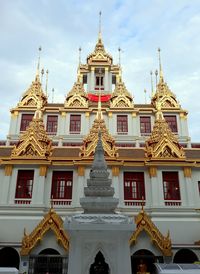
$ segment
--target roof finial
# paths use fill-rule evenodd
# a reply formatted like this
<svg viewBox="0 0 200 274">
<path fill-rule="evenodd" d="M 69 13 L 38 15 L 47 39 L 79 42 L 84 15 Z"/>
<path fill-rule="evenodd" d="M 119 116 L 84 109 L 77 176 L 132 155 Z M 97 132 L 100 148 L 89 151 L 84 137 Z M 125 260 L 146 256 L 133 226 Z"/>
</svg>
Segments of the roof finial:
<svg viewBox="0 0 200 274">
<path fill-rule="evenodd" d="M 101 17 L 102 13 L 100 10 L 99 15 L 99 27 L 98 40 L 101 40 L 102 36 L 101 35 Z"/>
<path fill-rule="evenodd" d="M 48 94 L 48 74 L 49 72 L 47 68 L 46 73 L 46 80 L 45 91 L 47 97 Z"/>
<path fill-rule="evenodd" d="M 79 67 L 81 63 L 81 53 L 82 49 L 83 48 L 79 47 Z"/>
<path fill-rule="evenodd" d="M 144 89 L 145 101 L 145 105 L 147 102 L 146 95 L 147 91 L 148 90 Z"/>
<path fill-rule="evenodd" d="M 160 55 L 161 50 L 162 49 L 158 48 L 159 62 L 159 76 L 161 81 L 163 81 L 163 74 L 161 62 L 161 53 Z"/>
<path fill-rule="evenodd" d="M 43 84 L 43 83 L 44 69 L 45 68 L 42 68 L 41 73 L 41 88 Z"/>
<path fill-rule="evenodd" d="M 157 88 L 158 81 L 157 77 L 158 79 L 158 70 L 156 68 L 155 72 L 156 80 L 156 86 Z"/>
<path fill-rule="evenodd" d="M 54 88 L 52 88 L 52 103 L 54 103 L 54 92 L 55 92 Z"/>
<path fill-rule="evenodd" d="M 40 64 L 40 54 L 42 49 L 41 45 L 38 49 L 38 61 L 36 74 L 36 78 L 39 78 Z"/>
<path fill-rule="evenodd" d="M 118 50 L 119 54 L 119 66 L 121 66 L 121 48 L 119 46 Z"/>
<path fill-rule="evenodd" d="M 154 72 L 150 71 L 151 81 L 151 94 L 152 98 L 154 94 L 153 83 L 153 76 L 152 78 L 153 73 Z"/>
</svg>

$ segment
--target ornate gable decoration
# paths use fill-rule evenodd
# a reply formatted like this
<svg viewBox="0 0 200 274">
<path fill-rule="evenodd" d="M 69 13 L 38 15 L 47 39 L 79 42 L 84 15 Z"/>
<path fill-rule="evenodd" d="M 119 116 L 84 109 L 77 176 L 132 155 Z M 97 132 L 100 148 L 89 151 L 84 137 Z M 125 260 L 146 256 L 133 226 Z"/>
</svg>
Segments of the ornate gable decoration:
<svg viewBox="0 0 200 274">
<path fill-rule="evenodd" d="M 31 251 L 42 239 L 46 233 L 50 230 L 52 230 L 55 234 L 58 242 L 62 245 L 65 250 L 68 250 L 69 246 L 69 241 L 68 236 L 67 236 L 63 227 L 63 221 L 59 215 L 55 212 L 53 208 L 51 208 L 48 213 L 44 217 L 44 218 L 37 226 L 29 235 L 24 230 L 24 235 L 22 241 L 22 247 L 20 253 L 23 256 L 28 256 Z"/>
<path fill-rule="evenodd" d="M 113 60 L 111 55 L 110 55 L 107 53 L 106 52 L 102 41 L 101 34 L 99 34 L 98 41 L 95 47 L 95 48 L 94 52 L 90 54 L 87 58 L 87 64 L 92 65 L 92 64 L 101 62 L 106 63 L 110 65 L 112 65 Z"/>
<path fill-rule="evenodd" d="M 138 237 L 143 230 L 150 236 L 152 242 L 160 249 L 164 256 L 172 256 L 171 243 L 169 232 L 168 233 L 166 237 L 162 235 L 158 228 L 155 225 L 150 218 L 146 213 L 143 208 L 142 208 L 141 212 L 136 216 L 135 221 L 136 225 L 136 229 L 130 239 L 130 245 L 131 245 L 135 243 Z"/>
<path fill-rule="evenodd" d="M 47 159 L 47 157 L 51 154 L 52 144 L 51 140 L 48 137 L 45 130 L 41 111 L 40 106 L 39 106 L 35 113 L 33 119 L 26 130 L 22 135 L 17 145 L 13 148 L 11 156 L 13 158 L 40 159 Z M 40 100 L 37 104 L 41 104 Z"/>
<path fill-rule="evenodd" d="M 80 80 L 80 78 L 79 76 L 76 82 L 75 82 L 73 87 L 71 91 L 68 94 L 66 98 L 65 104 L 65 107 L 71 107 L 75 108 L 84 107 L 88 108 L 88 99 L 84 89 L 83 84 Z"/>
<path fill-rule="evenodd" d="M 111 102 L 110 107 L 113 108 L 134 108 L 133 99 L 133 98 L 126 88 L 126 87 L 123 81 L 120 79 L 118 83 L 116 84 L 114 92 L 112 94 L 111 98 Z"/>
<path fill-rule="evenodd" d="M 47 104 L 47 98 L 45 94 L 43 92 L 41 83 L 39 77 L 39 75 L 37 74 L 35 79 L 32 83 L 28 89 L 23 95 L 21 100 L 18 104 L 18 107 L 22 107 L 27 106 L 32 107 L 36 107 L 37 105 L 38 100 L 41 100 L 43 106 Z"/>
<path fill-rule="evenodd" d="M 80 156 L 85 157 L 93 156 L 98 142 L 98 135 L 100 129 L 102 136 L 103 137 L 101 137 L 104 150 L 109 157 L 117 157 L 117 151 L 114 138 L 110 135 L 107 128 L 106 127 L 105 122 L 103 118 L 102 113 L 99 109 L 97 115 L 90 130 L 89 134 L 85 137 L 83 141 L 83 145 L 81 148 Z"/>
<path fill-rule="evenodd" d="M 161 109 L 166 108 L 179 108 L 180 110 L 180 105 L 177 101 L 176 97 L 169 88 L 166 82 L 164 82 L 163 70 L 162 69 L 160 51 L 161 51 L 159 47 L 158 49 L 159 61 L 159 83 L 158 83 L 155 95 L 153 96 L 151 101 L 155 108 L 156 106 L 156 104 L 159 103 L 161 108 Z"/>
<path fill-rule="evenodd" d="M 175 158 L 181 159 L 185 159 L 184 149 L 180 145 L 177 138 L 172 132 L 164 118 L 162 113 L 159 109 L 156 114 L 156 119 L 152 133 L 148 140 L 147 139 L 145 148 L 146 152 L 146 157 L 148 157 L 154 159 L 171 159 Z"/>
<path fill-rule="evenodd" d="M 165 83 L 163 77 L 160 77 L 160 80 L 157 86 L 157 89 L 155 94 L 152 98 L 152 103 L 155 107 L 157 102 L 158 102 L 161 104 L 161 108 L 180 108 L 180 105 L 177 100 L 176 97 L 169 88 L 166 82 Z"/>
</svg>

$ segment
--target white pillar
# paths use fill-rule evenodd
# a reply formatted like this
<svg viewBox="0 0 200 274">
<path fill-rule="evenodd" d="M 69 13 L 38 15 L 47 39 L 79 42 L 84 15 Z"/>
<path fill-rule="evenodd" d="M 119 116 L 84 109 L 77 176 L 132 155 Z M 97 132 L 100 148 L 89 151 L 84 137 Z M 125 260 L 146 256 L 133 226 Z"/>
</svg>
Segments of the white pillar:
<svg viewBox="0 0 200 274">
<path fill-rule="evenodd" d="M 108 69 L 106 66 L 105 71 L 104 86 L 104 92 L 106 93 L 110 93 L 109 83 L 108 78 Z"/>
<path fill-rule="evenodd" d="M 4 176 L 2 176 L 1 186 L 0 199 L 0 203 L 3 204 L 7 204 L 8 200 L 8 196 L 10 183 L 12 172 L 12 166 L 8 165 L 4 167 L 6 168 L 5 169 L 4 173 L 5 172 Z"/>
<path fill-rule="evenodd" d="M 90 84 L 90 91 L 88 92 L 92 91 L 90 92 L 94 92 L 95 78 L 95 73 L 94 72 L 95 68 L 93 67 L 91 67 L 91 71 Z"/>
<path fill-rule="evenodd" d="M 193 184 L 191 177 L 191 168 L 189 167 L 184 167 L 184 174 L 186 190 L 185 193 L 186 191 L 187 202 L 186 202 L 188 206 L 190 206 L 194 207 L 195 203 L 194 195 Z M 181 188 L 181 183 L 180 186 Z"/>
<path fill-rule="evenodd" d="M 36 173 L 34 180 L 33 188 L 32 199 L 32 204 L 38 204 L 43 205 L 44 203 L 44 196 L 45 178 L 47 170 L 47 167 L 45 166 L 41 166 L 39 172 Z"/>
<path fill-rule="evenodd" d="M 155 207 L 164 206 L 164 200 L 163 189 L 162 180 L 159 180 L 158 176 L 157 175 L 157 168 L 152 166 L 153 167 L 149 167 L 149 174 L 151 179 L 151 183 L 152 201 L 152 206 Z"/>
</svg>

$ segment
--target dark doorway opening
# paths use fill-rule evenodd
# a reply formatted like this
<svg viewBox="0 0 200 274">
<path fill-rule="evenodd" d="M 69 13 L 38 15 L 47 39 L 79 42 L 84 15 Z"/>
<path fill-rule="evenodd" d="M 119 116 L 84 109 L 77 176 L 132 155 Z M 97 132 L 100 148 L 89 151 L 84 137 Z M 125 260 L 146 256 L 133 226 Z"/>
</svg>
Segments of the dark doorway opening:
<svg viewBox="0 0 200 274">
<path fill-rule="evenodd" d="M 17 251 L 13 248 L 9 247 L 5 247 L 0 250 L 0 267 L 14 267 L 18 269 L 19 269 L 19 255 Z"/>
<path fill-rule="evenodd" d="M 188 249 L 182 249 L 176 252 L 178 253 L 175 254 L 173 262 L 176 263 L 195 263 L 193 262 L 198 261 L 198 258 L 194 252 Z"/>
<path fill-rule="evenodd" d="M 48 248 L 43 250 L 36 256 L 30 256 L 29 265 L 29 274 L 67 274 L 68 261 L 68 257 L 66 256 L 61 256 L 58 251 L 55 250 L 50 248 Z"/>
<path fill-rule="evenodd" d="M 105 261 L 105 259 L 102 253 L 99 251 L 96 256 L 95 259 L 94 263 L 92 264 L 90 268 L 90 272 L 88 273 L 93 274 L 109 274 L 110 272 L 108 264 Z"/>
<path fill-rule="evenodd" d="M 157 262 L 163 263 L 163 257 L 161 256 L 155 256 L 151 251 L 144 249 L 140 249 L 142 250 L 139 250 L 132 255 L 131 258 L 132 274 L 137 274 L 137 272 L 143 272 L 154 273 L 154 263 Z"/>
</svg>

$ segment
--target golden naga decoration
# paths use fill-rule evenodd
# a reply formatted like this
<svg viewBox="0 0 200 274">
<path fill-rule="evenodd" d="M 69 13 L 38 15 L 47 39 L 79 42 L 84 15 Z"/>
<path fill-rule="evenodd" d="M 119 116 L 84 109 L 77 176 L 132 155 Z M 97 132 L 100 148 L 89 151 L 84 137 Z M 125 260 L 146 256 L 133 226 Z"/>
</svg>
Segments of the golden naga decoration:
<svg viewBox="0 0 200 274">
<path fill-rule="evenodd" d="M 180 105 L 176 98 L 175 94 L 170 90 L 167 84 L 164 80 L 163 70 L 162 70 L 160 53 L 160 49 L 158 49 L 159 57 L 159 82 L 157 86 L 156 91 L 151 100 L 152 104 L 156 107 L 156 103 L 159 102 L 161 106 L 161 108 L 176 108 L 180 109 L 181 106 Z"/>
<path fill-rule="evenodd" d="M 129 243 L 130 241 L 130 245 L 136 244 L 135 243 L 138 237 L 143 230 L 148 234 L 151 239 L 152 242 L 160 249 L 164 256 L 172 256 L 171 243 L 170 235 L 169 234 L 169 230 L 166 237 L 162 235 L 158 228 L 155 225 L 150 218 L 146 213 L 143 208 L 142 209 L 135 219 L 136 226 L 136 230 L 135 231 L 131 237 Z"/>
<path fill-rule="evenodd" d="M 88 99 L 84 89 L 83 84 L 80 79 L 80 75 L 79 74 L 76 82 L 75 82 L 73 87 L 71 91 L 67 94 L 66 100 L 64 106 L 67 107 L 79 108 L 80 107 L 88 108 Z"/>
<path fill-rule="evenodd" d="M 49 139 L 45 130 L 42 116 L 41 105 L 41 101 L 39 100 L 38 102 L 37 109 L 33 118 L 25 132 L 22 135 L 18 143 L 13 149 L 11 155 L 12 159 L 13 158 L 39 159 L 47 159 L 47 157 L 51 154 L 52 148 L 52 141 Z"/>
<path fill-rule="evenodd" d="M 97 114 L 89 133 L 84 139 L 83 141 L 83 145 L 81 148 L 80 156 L 82 157 L 86 157 L 93 156 L 95 151 L 96 146 L 98 142 L 98 135 L 100 129 L 102 138 L 101 137 L 104 150 L 108 156 L 113 158 L 118 156 L 117 149 L 115 145 L 115 140 L 109 133 L 104 120 L 103 117 L 101 109 L 101 103 L 100 98 L 99 98 Z"/>
<path fill-rule="evenodd" d="M 185 159 L 185 154 L 183 149 L 180 145 L 178 141 L 178 139 L 172 132 L 168 124 L 165 120 L 161 111 L 161 107 L 159 103 L 157 103 L 157 108 L 156 119 L 151 136 L 149 138 L 146 142 L 145 145 L 145 151 L 146 157 L 148 157 L 152 159 L 157 159 L 161 158 L 170 159 L 174 158 Z"/>
<path fill-rule="evenodd" d="M 133 99 L 133 98 L 126 88 L 125 84 L 122 81 L 121 76 L 115 87 L 115 89 L 113 93 L 112 92 L 110 107 L 113 108 L 134 108 Z"/>
<path fill-rule="evenodd" d="M 62 245 L 65 250 L 69 250 L 69 239 L 63 227 L 63 221 L 59 215 L 55 212 L 53 208 L 51 208 L 48 213 L 44 216 L 44 218 L 37 226 L 29 235 L 26 232 L 26 230 L 24 230 L 24 235 L 22 241 L 22 245 L 20 253 L 23 256 L 28 256 L 31 251 L 42 239 L 46 233 L 50 230 L 51 230 L 55 233 L 58 243 Z"/>
</svg>

